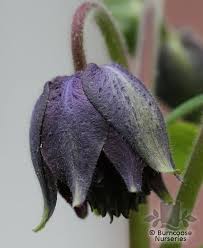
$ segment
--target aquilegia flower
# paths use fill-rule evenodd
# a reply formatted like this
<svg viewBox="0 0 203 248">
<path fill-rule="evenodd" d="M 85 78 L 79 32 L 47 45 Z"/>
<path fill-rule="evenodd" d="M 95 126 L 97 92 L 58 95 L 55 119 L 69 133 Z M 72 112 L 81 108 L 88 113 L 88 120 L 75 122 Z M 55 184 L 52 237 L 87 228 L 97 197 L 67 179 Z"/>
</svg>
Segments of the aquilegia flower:
<svg viewBox="0 0 203 248">
<path fill-rule="evenodd" d="M 104 216 L 108 213 L 111 217 L 123 215 L 128 218 L 130 210 L 137 209 L 138 205 L 144 201 L 147 194 L 153 189 L 162 199 L 170 201 L 170 197 L 161 177 L 160 172 L 175 172 L 169 149 L 168 140 L 163 118 L 155 100 L 140 81 L 117 64 L 99 66 L 95 64 L 89 64 L 86 69 L 71 76 L 58 77 L 45 84 L 44 91 L 36 103 L 32 117 L 30 132 L 30 140 L 32 160 L 43 192 L 45 206 L 42 222 L 36 230 L 41 229 L 53 213 L 56 203 L 57 191 L 70 203 L 79 217 L 84 218 L 87 214 L 88 203 L 92 210 Z"/>
</svg>

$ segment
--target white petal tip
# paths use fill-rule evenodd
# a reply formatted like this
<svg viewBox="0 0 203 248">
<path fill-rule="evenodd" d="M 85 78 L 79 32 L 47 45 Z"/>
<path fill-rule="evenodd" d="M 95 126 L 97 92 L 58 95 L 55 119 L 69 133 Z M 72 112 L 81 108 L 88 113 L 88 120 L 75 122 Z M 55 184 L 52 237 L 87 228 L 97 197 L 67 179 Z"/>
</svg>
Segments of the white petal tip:
<svg viewBox="0 0 203 248">
<path fill-rule="evenodd" d="M 135 185 L 131 185 L 128 190 L 130 191 L 128 192 L 135 193 L 139 191 Z"/>
<path fill-rule="evenodd" d="M 83 202 L 79 199 L 74 199 L 72 205 L 73 208 L 76 208 L 81 206 Z"/>
<path fill-rule="evenodd" d="M 72 207 L 75 208 L 80 207 L 84 202 L 85 201 L 84 196 L 81 191 L 81 189 L 80 191 L 78 185 L 76 185 L 75 189 L 75 193 L 73 194 L 73 198 Z"/>
</svg>

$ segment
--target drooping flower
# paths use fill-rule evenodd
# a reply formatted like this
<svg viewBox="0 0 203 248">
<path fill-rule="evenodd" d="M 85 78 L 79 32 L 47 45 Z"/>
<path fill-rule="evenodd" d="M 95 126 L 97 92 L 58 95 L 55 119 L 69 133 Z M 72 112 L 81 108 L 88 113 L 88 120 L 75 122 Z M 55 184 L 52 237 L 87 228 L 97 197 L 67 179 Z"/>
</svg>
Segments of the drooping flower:
<svg viewBox="0 0 203 248">
<path fill-rule="evenodd" d="M 123 215 L 128 218 L 130 210 L 137 209 L 138 205 L 144 201 L 147 194 L 153 189 L 164 201 L 172 201 L 161 177 L 161 172 L 174 172 L 174 167 L 170 152 L 166 130 L 162 115 L 155 100 L 140 81 L 117 64 L 98 66 L 94 64 L 89 64 L 86 69 L 71 76 L 58 77 L 44 85 L 44 91 L 36 103 L 31 120 L 30 139 L 31 152 L 33 164 L 41 186 L 44 198 L 44 215 L 40 224 L 35 230 L 41 229 L 53 213 L 55 206 L 58 192 L 70 203 L 79 217 L 83 218 L 87 215 L 88 203 L 93 211 L 97 211 L 100 215 L 105 216 L 107 212 L 111 217 Z"/>
</svg>

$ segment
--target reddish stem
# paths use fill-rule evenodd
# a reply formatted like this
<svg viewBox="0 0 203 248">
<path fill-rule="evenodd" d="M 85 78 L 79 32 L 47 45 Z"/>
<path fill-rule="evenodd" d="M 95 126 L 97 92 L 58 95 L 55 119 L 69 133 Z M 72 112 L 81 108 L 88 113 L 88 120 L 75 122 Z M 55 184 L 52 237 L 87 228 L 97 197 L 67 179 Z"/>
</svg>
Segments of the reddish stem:
<svg viewBox="0 0 203 248">
<path fill-rule="evenodd" d="M 125 45 L 121 35 L 113 21 L 111 16 L 105 8 L 101 4 L 94 2 L 89 2 L 87 1 L 78 7 L 73 18 L 71 39 L 72 43 L 72 50 L 74 65 L 76 71 L 83 70 L 86 65 L 86 58 L 84 48 L 84 29 L 85 23 L 87 16 L 91 11 L 95 11 L 94 16 L 95 20 L 97 24 L 100 29 L 106 44 L 110 57 L 113 61 L 118 63 L 128 68 L 128 65 Z"/>
</svg>

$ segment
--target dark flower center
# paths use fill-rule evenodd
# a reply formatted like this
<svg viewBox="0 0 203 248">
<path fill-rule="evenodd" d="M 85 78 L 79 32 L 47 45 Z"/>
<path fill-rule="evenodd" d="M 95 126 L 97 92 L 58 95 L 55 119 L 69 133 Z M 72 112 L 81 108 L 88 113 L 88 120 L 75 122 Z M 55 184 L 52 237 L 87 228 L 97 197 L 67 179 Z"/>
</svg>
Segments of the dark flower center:
<svg viewBox="0 0 203 248">
<path fill-rule="evenodd" d="M 108 213 L 110 216 L 112 222 L 114 216 L 119 217 L 121 214 L 128 219 L 130 210 L 137 210 L 139 204 L 145 202 L 146 194 L 149 194 L 149 190 L 147 185 L 143 184 L 144 191 L 139 193 L 129 193 L 124 182 L 120 175 L 116 170 L 113 165 L 108 159 L 103 152 L 102 152 L 99 158 L 96 169 L 89 192 L 88 191 L 87 199 L 83 206 L 75 209 L 77 215 L 82 218 L 86 217 L 87 211 L 86 206 L 88 202 L 92 211 L 104 217 Z M 72 196 L 68 186 L 58 180 L 58 189 L 60 193 L 65 199 L 68 203 L 72 204 Z"/>
</svg>

